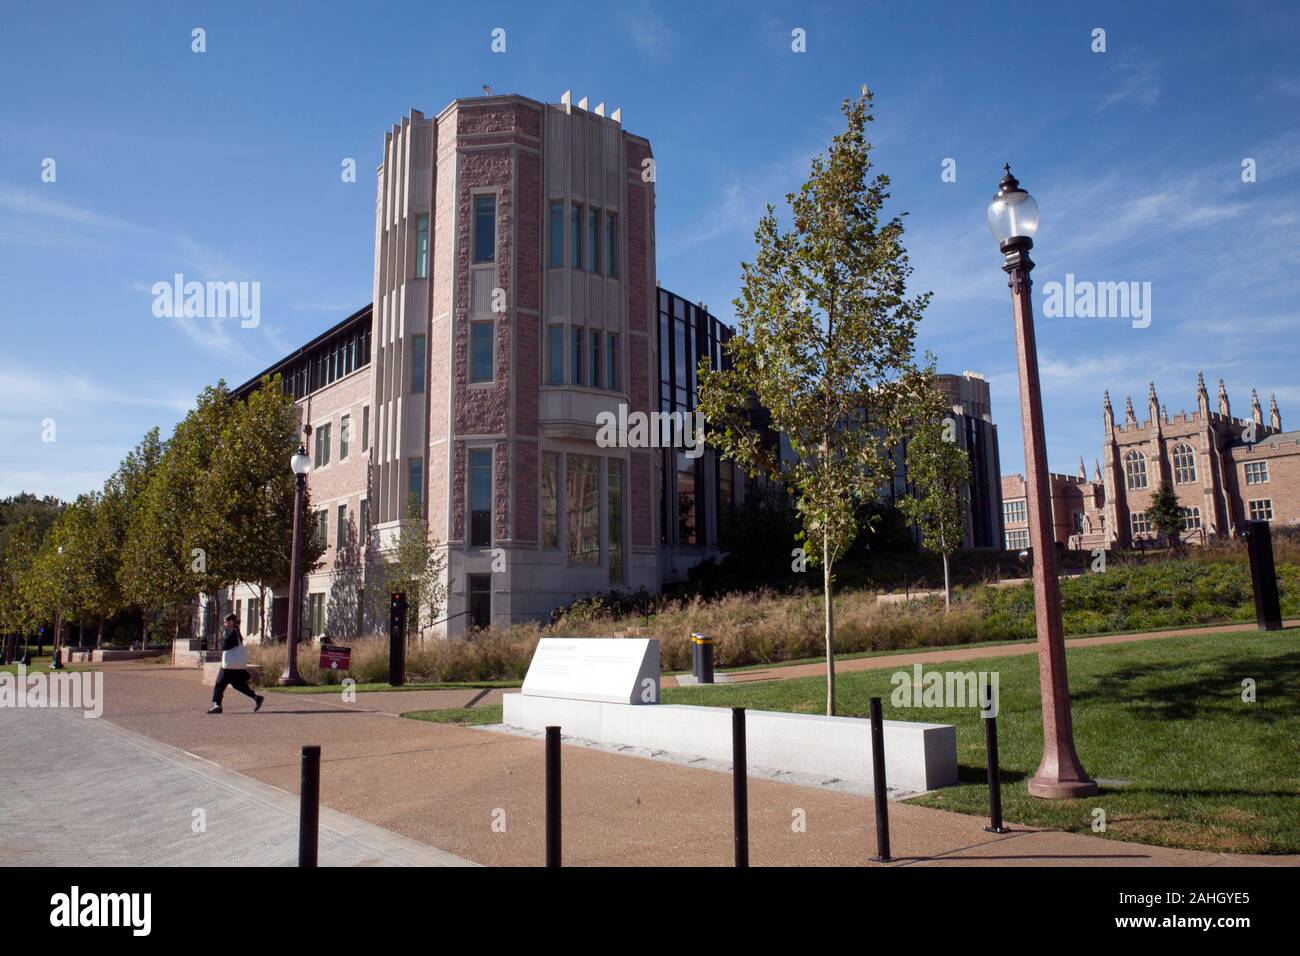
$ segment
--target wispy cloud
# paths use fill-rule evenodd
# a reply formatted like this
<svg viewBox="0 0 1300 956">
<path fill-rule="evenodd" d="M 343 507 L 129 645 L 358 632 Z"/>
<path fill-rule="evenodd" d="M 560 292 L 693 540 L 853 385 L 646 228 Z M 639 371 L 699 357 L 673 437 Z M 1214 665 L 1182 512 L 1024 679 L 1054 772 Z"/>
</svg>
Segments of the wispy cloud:
<svg viewBox="0 0 1300 956">
<path fill-rule="evenodd" d="M 678 39 L 676 34 L 669 26 L 667 22 L 651 5 L 647 0 L 640 0 L 629 8 L 624 15 L 623 26 L 635 48 L 651 60 L 657 63 L 665 62 L 671 58 Z"/>
<path fill-rule="evenodd" d="M 1102 111 L 1122 103 L 1132 103 L 1145 108 L 1153 106 L 1161 95 L 1160 73 L 1161 61 L 1139 49 L 1120 54 L 1106 53 L 1095 56 L 1110 58 L 1102 75 L 1100 85 L 1108 89 L 1096 109 Z"/>
</svg>

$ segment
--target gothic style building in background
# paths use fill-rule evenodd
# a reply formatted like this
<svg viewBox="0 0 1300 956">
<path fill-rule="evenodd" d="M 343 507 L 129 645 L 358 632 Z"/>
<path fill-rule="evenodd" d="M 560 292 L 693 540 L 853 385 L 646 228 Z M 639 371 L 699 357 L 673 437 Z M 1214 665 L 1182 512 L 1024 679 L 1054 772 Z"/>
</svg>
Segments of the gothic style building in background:
<svg viewBox="0 0 1300 956">
<path fill-rule="evenodd" d="M 1126 400 L 1124 421 L 1117 424 L 1108 391 L 1102 400 L 1105 435 L 1100 462 L 1096 463 L 1092 480 L 1088 480 L 1081 459 L 1078 476 L 1051 475 L 1053 518 L 1058 543 L 1073 548 L 1129 548 L 1155 542 L 1158 537 L 1145 513 L 1161 481 L 1170 481 L 1178 497 L 1184 520 L 1182 539 L 1190 544 L 1239 534 L 1249 520 L 1269 520 L 1275 527 L 1300 525 L 1300 432 L 1283 432 L 1276 399 L 1271 397 L 1267 423 L 1257 393 L 1252 389 L 1250 418 L 1233 418 L 1224 382 L 1219 380 L 1217 410 L 1212 410 L 1202 374 L 1198 373 L 1195 412 L 1170 416 L 1158 399 L 1154 383 L 1148 388 L 1148 417 L 1139 424 L 1130 398 Z M 1027 537 L 1022 476 L 1002 477 L 1007 548 L 1024 547 Z"/>
</svg>

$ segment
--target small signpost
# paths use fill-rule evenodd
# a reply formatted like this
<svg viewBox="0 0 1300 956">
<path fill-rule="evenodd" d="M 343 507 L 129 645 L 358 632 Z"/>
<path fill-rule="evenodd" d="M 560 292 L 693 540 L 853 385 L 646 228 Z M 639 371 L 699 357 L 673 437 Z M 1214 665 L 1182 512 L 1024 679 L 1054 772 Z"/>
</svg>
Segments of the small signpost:
<svg viewBox="0 0 1300 956">
<path fill-rule="evenodd" d="M 404 592 L 393 592 L 390 597 L 390 620 L 389 624 L 390 648 L 389 682 L 391 686 L 402 686 L 405 682 L 405 646 L 408 606 Z"/>
<path fill-rule="evenodd" d="M 342 646 L 322 643 L 320 647 L 320 660 L 319 665 L 322 670 L 349 670 L 350 664 L 351 648 Z"/>
</svg>

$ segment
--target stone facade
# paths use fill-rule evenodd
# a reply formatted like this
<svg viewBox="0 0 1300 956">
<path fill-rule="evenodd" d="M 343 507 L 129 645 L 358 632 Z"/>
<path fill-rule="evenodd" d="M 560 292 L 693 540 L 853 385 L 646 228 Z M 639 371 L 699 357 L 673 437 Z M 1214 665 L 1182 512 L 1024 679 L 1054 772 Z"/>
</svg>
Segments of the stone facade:
<svg viewBox="0 0 1300 956">
<path fill-rule="evenodd" d="M 1276 400 L 1271 398 L 1267 422 L 1257 394 L 1252 389 L 1250 417 L 1233 417 L 1225 385 L 1220 379 L 1216 406 L 1213 411 L 1202 374 L 1198 374 L 1195 411 L 1170 415 L 1158 398 L 1153 382 L 1149 387 L 1147 417 L 1139 423 L 1130 397 L 1126 402 L 1123 420 L 1117 423 L 1108 392 L 1103 399 L 1104 442 L 1090 481 L 1080 460 L 1078 476 L 1051 475 L 1055 537 L 1061 545 L 1072 548 L 1134 548 L 1157 543 L 1158 535 L 1144 516 L 1161 481 L 1171 482 L 1184 513 L 1183 542 L 1196 543 L 1241 534 L 1247 521 L 1260 517 L 1278 527 L 1300 525 L 1300 432 L 1283 432 Z M 1025 493 L 1023 476 L 1013 475 L 1002 479 L 1008 548 L 1015 548 L 1028 523 L 1020 515 Z"/>
</svg>

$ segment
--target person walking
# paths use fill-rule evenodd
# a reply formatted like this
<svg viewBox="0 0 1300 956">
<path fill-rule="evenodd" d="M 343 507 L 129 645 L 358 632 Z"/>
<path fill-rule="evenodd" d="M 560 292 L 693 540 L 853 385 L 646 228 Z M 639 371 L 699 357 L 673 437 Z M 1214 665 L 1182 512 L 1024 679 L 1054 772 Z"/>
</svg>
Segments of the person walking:
<svg viewBox="0 0 1300 956">
<path fill-rule="evenodd" d="M 225 636 L 222 645 L 222 664 L 214 687 L 211 707 L 206 713 L 211 714 L 223 714 L 222 701 L 225 690 L 228 685 L 254 700 L 254 712 L 259 711 L 264 701 L 264 697 L 255 693 L 249 685 L 249 674 L 247 668 L 247 653 L 238 626 L 238 618 L 233 614 L 229 614 L 224 618 Z"/>
</svg>

